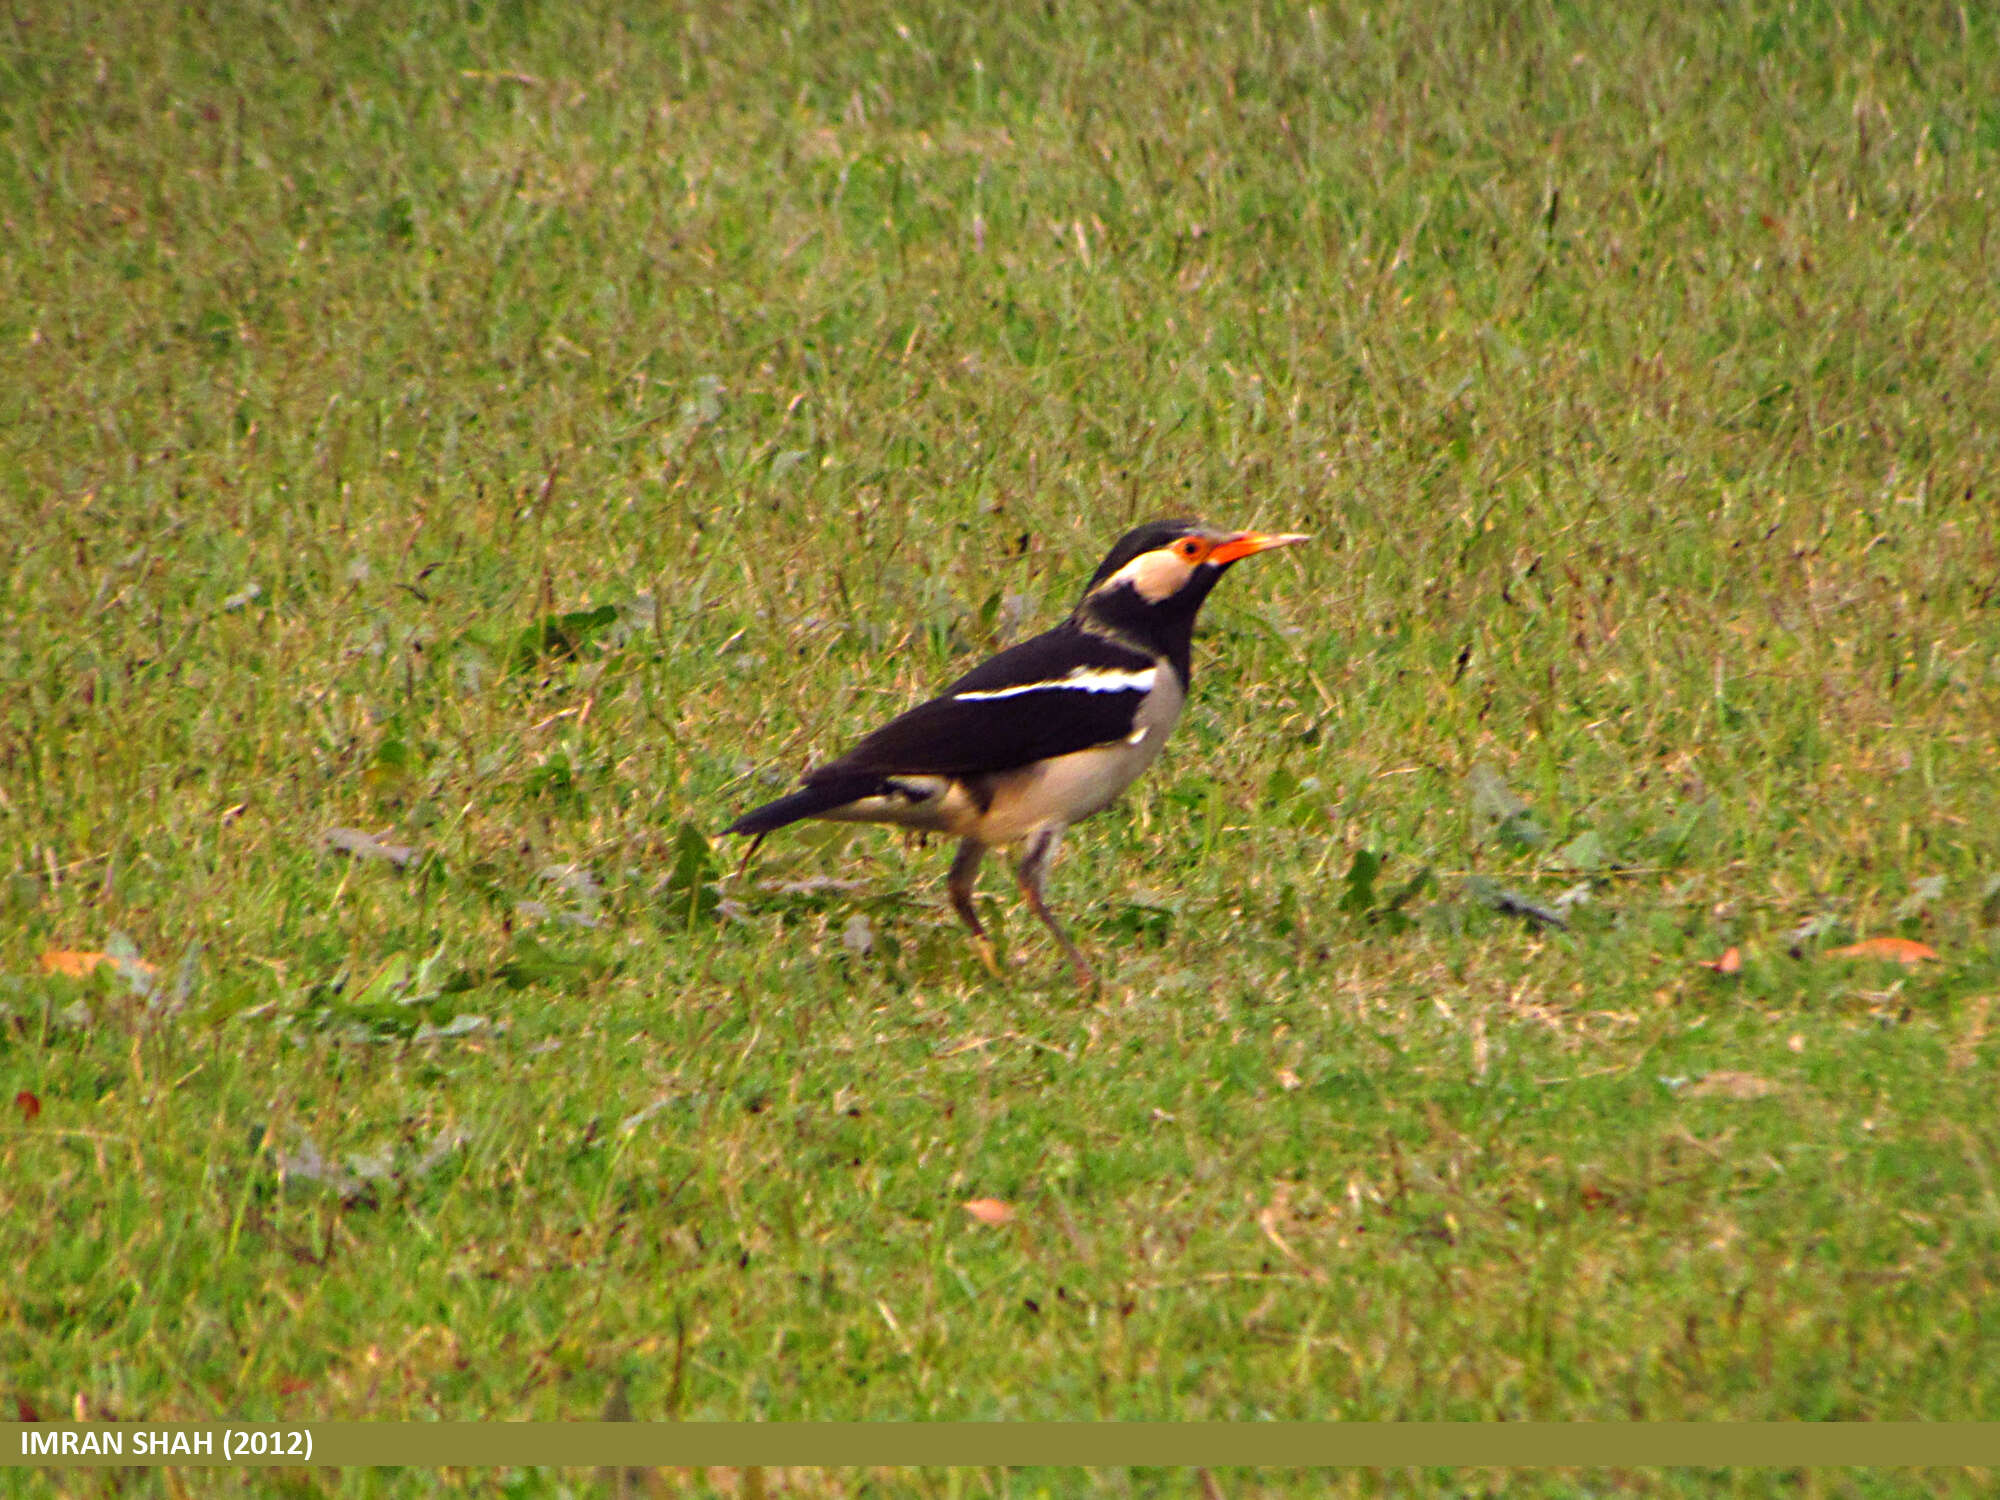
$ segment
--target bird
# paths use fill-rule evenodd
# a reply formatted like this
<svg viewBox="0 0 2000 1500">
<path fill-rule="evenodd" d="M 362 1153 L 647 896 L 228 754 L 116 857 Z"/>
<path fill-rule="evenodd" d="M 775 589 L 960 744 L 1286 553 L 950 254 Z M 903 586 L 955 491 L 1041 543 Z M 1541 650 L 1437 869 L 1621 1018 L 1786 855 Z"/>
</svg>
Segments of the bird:
<svg viewBox="0 0 2000 1500">
<path fill-rule="evenodd" d="M 975 881 L 983 859 L 994 848 L 1019 847 L 1015 875 L 1027 906 L 1053 935 L 1078 983 L 1093 985 L 1095 972 L 1046 904 L 1047 869 L 1067 828 L 1109 806 L 1156 759 L 1181 712 L 1190 686 L 1192 632 L 1199 608 L 1227 568 L 1246 557 L 1310 539 L 1304 534 L 1224 530 L 1190 518 L 1155 520 L 1124 533 L 1099 564 L 1070 615 L 1053 629 L 999 652 L 923 702 L 866 735 L 844 754 L 805 773 L 800 789 L 740 815 L 724 832 L 751 837 L 745 865 L 767 834 L 801 820 L 877 822 L 958 839 L 946 883 L 950 901 L 989 970 L 1001 971 L 974 902 Z"/>
</svg>

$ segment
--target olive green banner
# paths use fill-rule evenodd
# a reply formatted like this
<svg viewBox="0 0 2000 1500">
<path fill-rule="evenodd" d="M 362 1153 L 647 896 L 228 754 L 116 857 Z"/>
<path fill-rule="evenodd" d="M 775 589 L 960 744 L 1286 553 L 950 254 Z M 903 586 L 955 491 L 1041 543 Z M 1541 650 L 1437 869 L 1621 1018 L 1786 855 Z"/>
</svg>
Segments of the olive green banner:
<svg viewBox="0 0 2000 1500">
<path fill-rule="evenodd" d="M 1116 1466 L 1647 1467 L 2000 1466 L 2000 1424 L 1896 1423 L 1628 1424 L 1126 1423 L 422 1423 L 187 1424 L 129 1422 L 85 1424 L 0 1424 L 0 1466 L 254 1465 L 410 1466 L 989 1466 L 1064 1465 Z"/>
</svg>

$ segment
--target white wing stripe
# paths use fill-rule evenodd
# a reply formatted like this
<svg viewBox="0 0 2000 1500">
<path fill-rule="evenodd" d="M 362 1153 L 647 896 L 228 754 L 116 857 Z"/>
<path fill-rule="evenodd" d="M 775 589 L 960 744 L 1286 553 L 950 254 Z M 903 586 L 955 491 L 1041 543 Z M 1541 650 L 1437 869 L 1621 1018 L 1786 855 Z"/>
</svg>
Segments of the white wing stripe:
<svg viewBox="0 0 2000 1500">
<path fill-rule="evenodd" d="M 1157 678 L 1157 667 L 1148 667 L 1140 670 L 1100 670 L 1078 669 L 1061 678 L 989 690 L 964 691 L 953 695 L 957 701 L 979 701 L 1003 699 L 1030 693 L 1052 690 L 1067 690 L 1091 692 L 1150 692 Z"/>
</svg>

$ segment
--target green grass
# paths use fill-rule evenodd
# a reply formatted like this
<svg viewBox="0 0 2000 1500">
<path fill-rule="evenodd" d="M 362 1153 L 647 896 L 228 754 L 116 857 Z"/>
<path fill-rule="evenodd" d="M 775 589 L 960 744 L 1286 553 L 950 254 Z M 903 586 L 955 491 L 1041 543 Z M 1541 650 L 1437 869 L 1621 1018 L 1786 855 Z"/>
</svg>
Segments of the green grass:
<svg viewBox="0 0 2000 1500">
<path fill-rule="evenodd" d="M 0 60 L 0 1083 L 42 1104 L 0 1125 L 0 1392 L 47 1416 L 595 1417 L 622 1385 L 639 1418 L 1997 1418 L 2000 918 L 2000 529 L 1997 525 L 2000 28 L 1977 8 L 1603 6 L 887 8 L 850 4 L 591 13 L 529 4 L 16 8 Z M 987 979 L 942 900 L 945 851 L 851 829 L 780 835 L 746 875 L 705 835 L 1000 642 L 1053 622 L 1126 524 L 1182 511 L 1318 537 L 1235 571 L 1205 613 L 1191 711 L 1155 772 L 1065 846 L 1051 895 L 1109 982 L 1081 998 L 997 870 L 986 881 L 1013 969 Z M 121 936 L 161 969 L 153 984 L 44 976 L 39 956 Z M 1908 972 L 1827 953 L 1881 933 L 1923 939 L 1942 957 Z M 1571 907 L 1566 934 L 1489 910 L 1477 879 Z M 336 826 L 412 847 L 406 868 L 325 849 Z M 986 1195 L 1020 1210 L 994 1231 L 958 1207 Z M 1738 945 L 1739 976 L 1695 967 Z"/>
</svg>

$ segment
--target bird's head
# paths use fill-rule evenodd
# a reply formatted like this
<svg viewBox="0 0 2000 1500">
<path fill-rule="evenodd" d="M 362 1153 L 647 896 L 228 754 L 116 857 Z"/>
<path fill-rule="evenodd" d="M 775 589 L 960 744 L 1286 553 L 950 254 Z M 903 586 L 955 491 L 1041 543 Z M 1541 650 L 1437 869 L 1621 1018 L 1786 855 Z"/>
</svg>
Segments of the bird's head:
<svg viewBox="0 0 2000 1500">
<path fill-rule="evenodd" d="M 1158 612 L 1192 615 L 1223 572 L 1235 562 L 1259 552 L 1308 540 L 1305 535 L 1223 530 L 1195 520 L 1175 519 L 1150 522 L 1123 535 L 1100 565 L 1086 589 L 1081 608 L 1112 621 L 1133 620 Z"/>
</svg>

